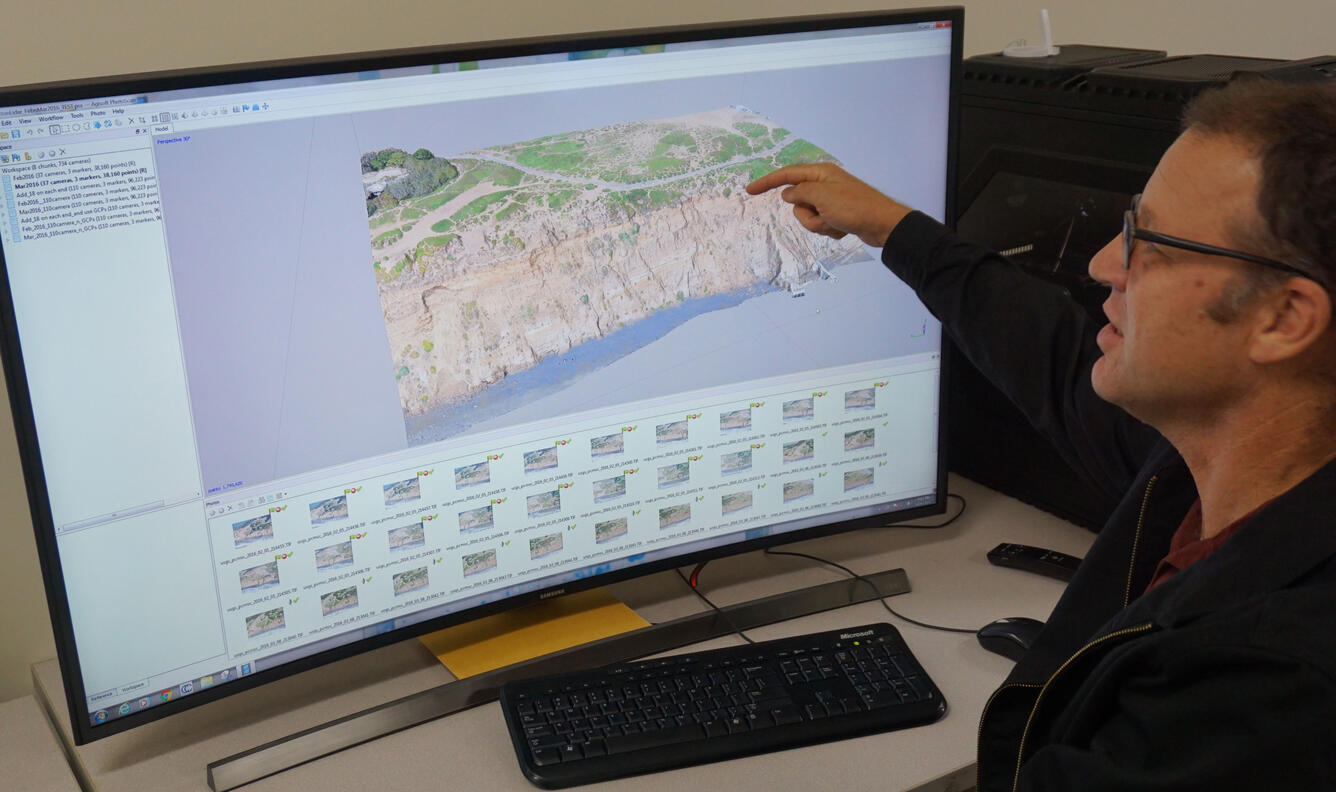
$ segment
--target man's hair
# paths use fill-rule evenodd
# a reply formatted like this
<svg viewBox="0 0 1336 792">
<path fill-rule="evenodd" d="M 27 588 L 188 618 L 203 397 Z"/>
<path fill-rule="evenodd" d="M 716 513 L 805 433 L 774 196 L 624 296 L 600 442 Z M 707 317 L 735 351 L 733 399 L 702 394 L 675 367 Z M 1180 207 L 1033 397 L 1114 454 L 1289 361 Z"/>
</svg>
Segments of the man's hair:
<svg viewBox="0 0 1336 792">
<path fill-rule="evenodd" d="M 1252 149 L 1260 161 L 1261 171 L 1257 207 L 1262 227 L 1241 229 L 1241 244 L 1249 251 L 1295 265 L 1328 288 L 1329 294 L 1336 290 L 1336 85 L 1330 82 L 1280 83 L 1263 79 L 1240 80 L 1201 94 L 1185 108 L 1183 131 L 1229 137 Z M 1273 285 L 1284 279 L 1259 270 L 1254 287 Z"/>
</svg>

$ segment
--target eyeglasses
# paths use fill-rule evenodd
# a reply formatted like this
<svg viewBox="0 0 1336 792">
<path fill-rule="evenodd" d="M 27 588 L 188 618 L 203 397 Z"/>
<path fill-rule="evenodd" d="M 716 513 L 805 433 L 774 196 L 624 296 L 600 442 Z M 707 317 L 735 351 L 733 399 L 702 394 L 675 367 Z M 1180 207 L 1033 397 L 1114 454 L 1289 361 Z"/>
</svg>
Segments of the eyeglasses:
<svg viewBox="0 0 1336 792">
<path fill-rule="evenodd" d="M 1124 214 L 1122 261 L 1124 270 L 1129 269 L 1134 243 L 1138 240 L 1209 255 L 1227 257 L 1259 264 L 1307 278 L 1315 280 L 1313 275 L 1291 265 L 1275 260 L 1240 251 L 1224 248 L 1149 231 L 1136 227 L 1136 213 L 1141 194 L 1132 197 L 1131 206 Z"/>
</svg>

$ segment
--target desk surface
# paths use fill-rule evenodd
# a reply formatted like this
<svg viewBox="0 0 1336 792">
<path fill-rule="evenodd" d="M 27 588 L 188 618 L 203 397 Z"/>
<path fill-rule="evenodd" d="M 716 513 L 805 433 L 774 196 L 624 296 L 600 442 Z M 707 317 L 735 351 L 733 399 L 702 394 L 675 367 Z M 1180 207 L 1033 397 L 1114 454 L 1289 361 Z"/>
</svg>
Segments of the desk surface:
<svg viewBox="0 0 1336 792">
<path fill-rule="evenodd" d="M 634 782 L 638 790 L 718 789 L 749 790 L 833 788 L 863 790 L 944 789 L 972 783 L 978 718 L 987 699 L 1013 664 L 980 648 L 974 636 L 927 630 L 892 619 L 876 602 L 869 602 L 748 631 L 756 641 L 880 621 L 895 624 L 950 704 L 947 716 L 933 725 L 644 776 Z M 82 776 L 98 791 L 157 789 L 206 790 L 206 764 L 302 729 L 452 680 L 419 641 L 409 640 L 271 684 L 72 750 Z M 907 616 L 931 623 L 974 628 L 1005 615 L 1045 618 L 1064 588 L 1060 582 L 988 564 L 985 553 L 1002 540 L 1034 544 L 1081 556 L 1094 538 L 1090 532 L 954 475 L 949 487 L 969 500 L 968 512 L 954 524 L 938 530 L 872 528 L 787 546 L 834 560 L 863 574 L 903 566 L 914 591 L 892 598 L 892 606 Z M 264 779 L 247 788 L 256 792 L 316 789 L 439 789 L 444 778 L 456 789 L 533 790 L 519 772 L 499 707 L 494 702 L 386 737 Z M 700 576 L 701 590 L 723 605 L 837 579 L 842 573 L 802 559 L 752 554 L 713 561 Z M 703 607 L 671 571 L 614 585 L 609 589 L 651 622 L 677 618 Z M 69 730 L 58 666 L 49 660 L 34 667 L 35 693 L 50 703 L 58 731 L 68 740 Z M 711 648 L 741 642 L 734 635 L 692 648 Z M 591 790 L 624 788 L 625 782 L 584 787 Z"/>
<path fill-rule="evenodd" d="M 57 736 L 33 696 L 26 696 L 0 704 L 0 766 L 3 770 L 3 788 L 15 792 L 77 792 L 79 787 L 64 756 Z"/>
</svg>

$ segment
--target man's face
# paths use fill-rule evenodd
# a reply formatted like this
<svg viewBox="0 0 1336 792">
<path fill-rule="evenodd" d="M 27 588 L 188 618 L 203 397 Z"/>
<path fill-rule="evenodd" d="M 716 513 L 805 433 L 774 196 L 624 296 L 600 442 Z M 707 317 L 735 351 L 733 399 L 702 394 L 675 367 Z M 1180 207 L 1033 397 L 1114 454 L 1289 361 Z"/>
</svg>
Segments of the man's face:
<svg viewBox="0 0 1336 792">
<path fill-rule="evenodd" d="M 1089 267 L 1091 276 L 1112 288 L 1104 307 L 1109 323 L 1098 334 L 1097 343 L 1103 355 L 1093 367 L 1092 382 L 1096 393 L 1142 420 L 1163 429 L 1166 422 L 1207 419 L 1214 409 L 1237 400 L 1249 377 L 1247 342 L 1250 325 L 1244 318 L 1224 324 L 1210 317 L 1208 310 L 1240 276 L 1245 263 L 1137 241 L 1128 271 L 1122 268 L 1122 239 L 1115 239 L 1095 256 Z M 1147 184 L 1138 208 L 1137 227 L 1223 247 L 1238 247 L 1236 229 L 1257 219 L 1255 204 L 1259 180 L 1259 163 L 1247 149 L 1230 139 L 1186 133 L 1169 148 Z"/>
</svg>

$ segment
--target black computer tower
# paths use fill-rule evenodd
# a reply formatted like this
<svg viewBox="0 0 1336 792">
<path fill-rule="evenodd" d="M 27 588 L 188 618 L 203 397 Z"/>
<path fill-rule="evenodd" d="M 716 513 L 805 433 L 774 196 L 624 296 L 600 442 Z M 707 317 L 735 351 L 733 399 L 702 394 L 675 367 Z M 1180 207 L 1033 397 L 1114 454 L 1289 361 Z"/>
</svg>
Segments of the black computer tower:
<svg viewBox="0 0 1336 792">
<path fill-rule="evenodd" d="M 1132 195 L 1139 192 L 1166 148 L 1177 137 L 1182 107 L 1200 90 L 1248 74 L 1287 80 L 1330 79 L 1336 72 L 1336 57 L 1291 61 L 1208 55 L 1166 57 L 1164 52 L 1069 44 L 1056 56 L 1032 60 L 986 54 L 965 60 L 962 85 L 955 227 L 961 237 L 997 250 L 1034 277 L 1056 282 L 1102 323 L 1101 306 L 1107 292 L 1089 279 L 1085 269 L 1092 255 L 1121 231 L 1122 215 Z M 1066 464 L 1011 403 L 948 344 L 952 359 L 947 450 L 950 469 L 1094 530 L 1102 525 L 1115 502 Z"/>
</svg>

